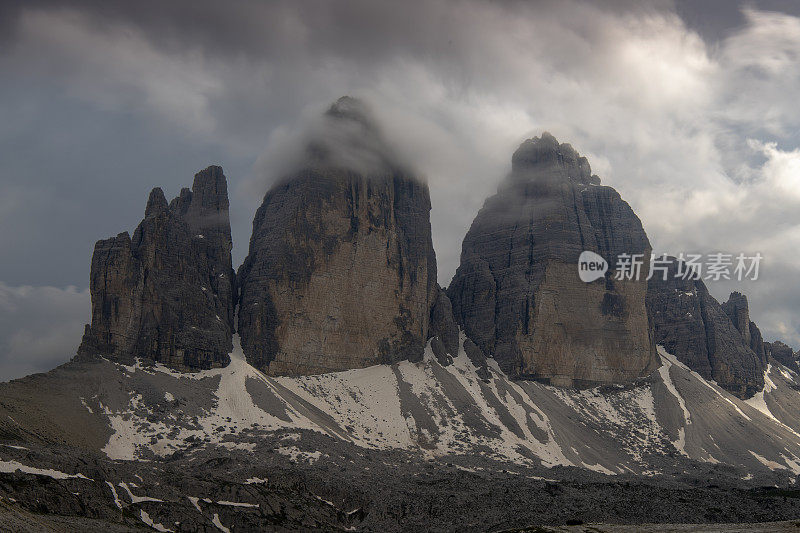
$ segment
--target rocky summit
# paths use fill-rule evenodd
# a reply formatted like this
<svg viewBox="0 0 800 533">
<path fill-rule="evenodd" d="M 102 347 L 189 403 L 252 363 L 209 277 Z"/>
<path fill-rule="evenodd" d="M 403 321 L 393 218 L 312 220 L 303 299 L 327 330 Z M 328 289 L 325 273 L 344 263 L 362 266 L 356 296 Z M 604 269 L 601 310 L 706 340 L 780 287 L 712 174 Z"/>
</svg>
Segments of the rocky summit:
<svg viewBox="0 0 800 533">
<path fill-rule="evenodd" d="M 367 108 L 359 100 L 344 97 L 331 106 L 311 136 L 300 165 L 269 189 L 254 219 L 249 253 L 237 276 L 241 289 L 238 325 L 245 355 L 251 364 L 272 375 L 314 374 L 406 360 L 420 360 L 427 340 L 431 309 L 437 298 L 436 267 L 429 215 L 431 207 L 427 185 L 396 159 Z"/>
<path fill-rule="evenodd" d="M 687 269 L 686 265 L 674 258 L 669 258 L 664 272 L 654 275 L 649 282 L 648 293 L 648 306 L 653 320 L 656 342 L 678 358 L 682 362 L 705 378 L 714 380 L 721 386 L 741 398 L 750 397 L 764 387 L 764 375 L 766 354 L 760 332 L 754 323 L 750 322 L 747 299 L 739 293 L 733 293 L 728 301 L 723 306 L 711 295 L 703 281 Z"/>
<path fill-rule="evenodd" d="M 613 275 L 620 254 L 640 254 L 647 266 L 652 248 L 637 216 L 613 188 L 600 185 L 600 179 L 591 173 L 590 163 L 568 144 L 562 144 L 546 132 L 541 137 L 525 141 L 513 155 L 511 172 L 494 195 L 484 203 L 463 242 L 461 263 L 447 291 L 453 305 L 455 316 L 465 333 L 511 377 L 534 379 L 561 386 L 581 386 L 632 381 L 650 373 L 656 366 L 656 356 L 645 304 L 647 270 L 643 269 L 641 279 L 617 280 Z M 583 251 L 593 251 L 609 261 L 609 270 L 604 277 L 586 284 L 578 276 L 578 258 Z"/>
<path fill-rule="evenodd" d="M 127 232 L 96 243 L 91 263 L 90 286 L 92 306 L 92 322 L 87 326 L 78 354 L 78 359 L 88 359 L 101 355 L 118 362 L 131 363 L 137 358 L 158 362 L 175 369 L 184 370 L 204 369 L 227 365 L 232 347 L 235 283 L 231 260 L 232 245 L 226 179 L 220 166 L 212 166 L 195 175 L 192 191 L 186 188 L 168 205 L 161 188 L 152 189 L 144 217 L 131 238 Z"/>
<path fill-rule="evenodd" d="M 765 343 L 765 349 L 769 358 L 797 372 L 800 372 L 800 365 L 797 360 L 800 360 L 800 352 L 794 353 L 791 347 L 780 341 L 776 341 L 771 343 Z"/>
<path fill-rule="evenodd" d="M 744 343 L 757 355 L 763 366 L 767 365 L 767 357 L 762 335 L 756 324 L 750 320 L 749 306 L 748 301 L 746 296 L 738 292 L 732 292 L 726 302 L 722 304 L 723 309 L 730 319 L 736 329 L 741 333 Z"/>
</svg>

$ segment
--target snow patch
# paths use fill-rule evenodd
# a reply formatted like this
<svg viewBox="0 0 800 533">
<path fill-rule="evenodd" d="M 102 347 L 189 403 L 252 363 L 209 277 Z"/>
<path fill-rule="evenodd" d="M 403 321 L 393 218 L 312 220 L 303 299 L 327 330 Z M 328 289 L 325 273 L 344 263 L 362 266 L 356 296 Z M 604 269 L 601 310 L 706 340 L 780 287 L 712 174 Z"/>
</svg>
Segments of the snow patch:
<svg viewBox="0 0 800 533">
<path fill-rule="evenodd" d="M 6 461 L 0 460 L 0 472 L 5 473 L 13 473 L 18 472 L 44 476 L 59 480 L 68 479 L 76 479 L 74 478 L 89 480 L 91 481 L 91 479 L 82 474 L 67 474 L 63 472 L 51 469 L 43 469 L 25 465 L 14 460 Z"/>
<path fill-rule="evenodd" d="M 311 464 L 313 464 L 323 456 L 322 452 L 318 451 L 312 452 L 305 452 L 293 446 L 289 447 L 280 447 L 276 449 L 277 452 L 283 455 L 289 456 L 293 461 L 304 460 Z"/>
<path fill-rule="evenodd" d="M 154 523 L 148 514 L 148 513 L 143 510 L 140 510 L 140 515 L 141 521 L 150 527 L 160 532 L 172 532 L 172 530 L 165 528 L 162 524 L 158 523 Z"/>
<path fill-rule="evenodd" d="M 216 503 L 220 505 L 227 506 L 238 507 L 253 508 L 257 508 L 260 506 L 257 504 L 245 503 L 241 502 L 223 501 L 217 501 Z"/>
<path fill-rule="evenodd" d="M 769 460 L 753 451 L 749 449 L 749 453 L 755 457 L 759 462 L 771 470 L 786 469 L 787 467 L 778 463 L 774 461 Z"/>
<path fill-rule="evenodd" d="M 246 389 L 246 379 L 253 378 L 268 386 L 270 380 L 246 362 L 240 345 L 238 336 L 234 336 L 234 349 L 230 355 L 231 361 L 227 367 L 200 371 L 193 373 L 181 373 L 158 364 L 143 366 L 139 359 L 132 366 L 118 365 L 130 373 L 141 372 L 151 374 L 162 373 L 179 380 L 202 380 L 208 378 L 220 378 L 215 394 L 216 404 L 196 418 L 196 423 L 180 425 L 173 422 L 149 422 L 148 417 L 154 413 L 143 403 L 141 395 L 133 394 L 126 408 L 113 412 L 101 403 L 101 408 L 107 417 L 113 433 L 102 450 L 109 458 L 117 460 L 136 460 L 140 450 L 146 449 L 162 457 L 187 447 L 186 441 L 191 438 L 203 440 L 210 439 L 210 443 L 220 445 L 230 449 L 235 448 L 253 451 L 256 443 L 236 442 L 224 440 L 231 433 L 230 429 L 243 428 L 269 431 L 292 427 L 300 427 L 319 430 L 320 428 L 299 417 L 290 423 L 270 415 L 256 406 Z M 163 394 L 167 401 L 174 401 L 174 395 L 167 391 Z"/>
<path fill-rule="evenodd" d="M 115 505 L 120 509 L 122 509 L 122 504 L 115 487 L 111 482 L 107 481 L 105 483 L 107 484 L 111 491 L 113 496 Z"/>
<path fill-rule="evenodd" d="M 662 365 L 658 370 L 664 384 L 670 393 L 676 398 L 683 413 L 685 425 L 691 424 L 691 415 L 683 398 L 675 386 L 669 372 L 670 369 L 677 360 L 676 358 L 667 353 L 663 346 L 658 345 L 657 349 L 662 361 Z"/>
<path fill-rule="evenodd" d="M 658 420 L 651 382 L 644 381 L 630 386 L 572 390 L 532 382 L 509 380 L 492 358 L 487 360 L 490 378 L 483 382 L 463 349 L 464 335 L 460 334 L 462 346 L 450 366 L 440 366 L 428 344 L 421 363 L 404 362 L 313 376 L 271 378 L 247 364 L 236 336 L 228 367 L 183 374 L 158 364 L 144 366 L 138 361 L 124 368 L 129 373 L 163 374 L 184 384 L 209 379 L 203 393 L 213 401 L 185 418 L 171 391 L 160 392 L 169 403 L 166 422 L 149 422 L 156 411 L 138 394 L 132 394 L 127 404 L 113 412 L 97 400 L 114 433 L 103 450 L 114 459 L 135 459 L 145 451 L 162 455 L 192 446 L 200 440 L 211 446 L 256 451 L 259 433 L 287 431 L 275 451 L 297 461 L 316 462 L 324 456 L 323 451 L 304 451 L 298 442 L 303 430 L 310 430 L 366 448 L 410 450 L 421 456 L 438 457 L 479 451 L 489 457 L 525 464 L 541 462 L 545 466 L 574 466 L 608 474 L 649 471 L 647 456 L 677 451 L 687 456 L 686 442 L 694 443 L 701 426 L 714 419 L 704 416 L 705 410 L 723 404 L 719 414 L 738 416 L 750 421 L 739 400 L 690 370 L 660 346 L 661 366 L 655 375 L 676 400 L 675 417 L 678 421 L 677 438 L 669 445 L 670 438 Z M 723 402 L 709 401 L 708 395 L 681 396 L 678 377 L 698 380 Z M 782 431 L 774 437 L 788 445 L 784 460 L 751 444 L 774 464 L 789 463 L 800 456 L 800 440 L 789 443 Z M 701 445 L 691 447 L 693 460 L 717 462 Z M 785 384 L 774 373 L 765 377 L 765 391 Z M 618 444 L 605 456 L 597 447 L 608 440 Z M 736 443 L 737 453 L 747 455 L 747 443 Z M 762 417 L 758 416 L 752 430 L 762 431 Z M 252 477 L 244 483 L 264 483 L 268 480 Z M 189 498 L 198 509 L 200 499 Z M 708 447 L 722 459 L 717 447 Z M 713 442 L 711 434 L 699 438 Z M 721 441 L 720 447 L 735 444 Z"/>
<path fill-rule="evenodd" d="M 5 444 L 0 444 L 0 446 L 20 450 L 29 450 L 27 447 L 15 445 Z"/>
<path fill-rule="evenodd" d="M 88 405 L 83 397 L 80 397 L 80 401 L 83 406 L 90 414 L 94 414 L 94 412 L 90 406 Z"/>
<path fill-rule="evenodd" d="M 202 513 L 202 510 L 199 505 L 199 497 L 188 496 L 187 497 L 193 505 L 198 511 Z"/>
<path fill-rule="evenodd" d="M 785 424 L 773 415 L 766 402 L 765 394 L 777 389 L 777 387 L 774 382 L 770 379 L 769 374 L 772 369 L 772 364 L 770 363 L 764 373 L 764 388 L 752 397 L 743 401 L 747 404 L 760 412 L 778 424 L 783 428 L 789 431 L 799 438 L 800 438 L 800 433 Z"/>
<path fill-rule="evenodd" d="M 741 410 L 727 395 L 727 394 L 716 382 L 707 380 L 694 371 L 690 369 L 684 364 L 677 360 L 675 356 L 669 353 L 661 347 L 659 354 L 671 364 L 679 367 L 685 370 L 695 377 L 699 382 L 708 388 L 713 392 L 721 399 L 730 405 L 737 413 L 748 421 L 752 421 L 752 419 Z"/>
<path fill-rule="evenodd" d="M 135 504 L 143 502 L 162 502 L 163 500 L 158 499 L 145 496 L 141 497 L 133 494 L 128 485 L 130 484 L 123 482 L 118 483 L 118 487 L 123 488 L 127 492 L 132 504 Z M 129 485 L 131 485 L 135 487 L 134 483 Z"/>
<path fill-rule="evenodd" d="M 215 513 L 212 518 L 212 522 L 218 529 L 224 533 L 231 533 L 229 528 L 225 527 L 221 522 L 217 513 Z"/>
</svg>

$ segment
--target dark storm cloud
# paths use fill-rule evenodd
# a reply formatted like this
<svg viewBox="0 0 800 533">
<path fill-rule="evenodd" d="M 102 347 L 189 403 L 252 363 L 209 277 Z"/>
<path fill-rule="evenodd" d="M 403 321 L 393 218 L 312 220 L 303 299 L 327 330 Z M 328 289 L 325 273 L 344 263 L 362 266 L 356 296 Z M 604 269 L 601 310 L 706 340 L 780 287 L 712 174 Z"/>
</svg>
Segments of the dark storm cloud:
<svg viewBox="0 0 800 533">
<path fill-rule="evenodd" d="M 432 219 L 441 283 L 447 284 L 458 262 L 461 240 L 477 210 L 509 169 L 511 153 L 522 140 L 548 130 L 583 153 L 604 182 L 616 187 L 640 215 L 657 250 L 760 251 L 774 264 L 759 283 L 745 288 L 761 328 L 798 345 L 796 260 L 788 250 L 800 248 L 796 213 L 800 213 L 799 112 L 793 100 L 800 87 L 800 23 L 792 14 L 797 6 L 776 1 L 748 3 L 746 9 L 729 2 L 483 2 L 475 0 L 416 2 L 373 1 L 172 2 L 36 1 L 0 6 L 0 111 L 5 119 L 0 127 L 0 247 L 13 257 L 0 263 L 0 279 L 9 291 L 20 286 L 85 286 L 93 241 L 136 226 L 150 187 L 162 186 L 169 197 L 191 183 L 192 174 L 211 163 L 222 164 L 230 181 L 235 263 L 245 256 L 254 209 L 309 123 L 345 93 L 369 101 L 393 147 L 429 180 L 433 205 Z M 75 350 L 65 342 L 62 360 Z"/>
<path fill-rule="evenodd" d="M 47 371 L 64 362 L 69 358 L 68 354 L 75 351 L 81 338 L 83 326 L 89 316 L 89 303 L 88 292 L 71 287 L 64 289 L 52 287 L 10 287 L 0 281 L 0 380 L 6 380 L 37 372 Z"/>
</svg>

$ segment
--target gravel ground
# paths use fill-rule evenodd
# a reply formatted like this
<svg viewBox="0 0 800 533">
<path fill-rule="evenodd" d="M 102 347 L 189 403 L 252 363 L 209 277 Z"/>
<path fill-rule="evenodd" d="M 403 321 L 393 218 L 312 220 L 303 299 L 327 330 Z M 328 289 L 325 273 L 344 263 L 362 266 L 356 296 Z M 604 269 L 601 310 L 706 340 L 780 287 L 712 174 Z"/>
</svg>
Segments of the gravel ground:
<svg viewBox="0 0 800 533">
<path fill-rule="evenodd" d="M 29 472 L 15 471 L 0 473 L 0 531 L 136 531 L 152 522 L 172 531 L 219 531 L 218 523 L 232 531 L 333 530 L 382 531 L 781 531 L 800 530 L 800 492 L 786 475 L 742 481 L 741 473 L 726 467 L 686 462 L 676 464 L 676 471 L 660 477 L 610 476 L 575 468 L 526 467 L 470 455 L 433 459 L 422 458 L 409 452 L 366 450 L 314 432 L 268 437 L 252 451 L 202 446 L 160 461 L 112 461 L 101 455 L 66 447 L 28 445 L 23 449 L 3 447 L 3 461 L 27 466 Z M 51 476 L 32 473 L 33 468 L 50 471 Z"/>
</svg>

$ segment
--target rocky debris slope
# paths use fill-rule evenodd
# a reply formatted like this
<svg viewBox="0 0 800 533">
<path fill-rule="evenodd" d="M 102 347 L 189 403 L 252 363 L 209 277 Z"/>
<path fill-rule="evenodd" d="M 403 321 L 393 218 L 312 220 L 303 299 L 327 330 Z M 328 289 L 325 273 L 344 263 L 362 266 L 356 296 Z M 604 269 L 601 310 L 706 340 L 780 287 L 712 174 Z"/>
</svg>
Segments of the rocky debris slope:
<svg viewBox="0 0 800 533">
<path fill-rule="evenodd" d="M 484 353 L 495 358 L 506 373 L 517 378 L 530 378 L 564 386 L 628 382 L 650 373 L 657 364 L 645 306 L 647 266 L 640 280 L 615 280 L 612 276 L 619 254 L 640 254 L 648 266 L 651 247 L 639 219 L 613 188 L 599 185 L 600 179 L 591 173 L 589 163 L 568 144 L 560 144 L 546 132 L 541 137 L 525 141 L 513 155 L 511 173 L 500 186 L 497 194 L 487 200 L 464 239 L 460 265 L 448 291 L 458 323 Z M 578 257 L 585 249 L 599 254 L 610 263 L 609 274 L 595 282 L 585 283 L 578 276 Z"/>
<path fill-rule="evenodd" d="M 493 361 L 469 356 L 471 343 L 461 335 L 458 354 L 444 367 L 428 349 L 420 363 L 403 362 L 317 376 L 269 377 L 250 366 L 236 346 L 227 367 L 192 373 L 177 372 L 162 365 L 124 365 L 104 360 L 70 363 L 50 372 L 0 385 L 0 482 L 0 497 L 19 514 L 79 516 L 134 526 L 155 524 L 172 531 L 355 528 L 359 530 L 486 529 L 486 523 L 515 527 L 533 523 L 563 524 L 567 520 L 639 523 L 646 521 L 702 522 L 787 519 L 797 515 L 800 502 L 794 481 L 800 473 L 800 376 L 775 362 L 764 371 L 768 386 L 759 397 L 743 402 L 660 350 L 661 366 L 649 378 L 633 383 L 577 391 L 507 377 Z M 530 493 L 544 495 L 532 504 Z"/>
<path fill-rule="evenodd" d="M 428 333 L 431 309 L 437 297 L 436 260 L 432 244 L 429 214 L 431 206 L 427 185 L 396 160 L 363 103 L 346 96 L 335 103 L 325 115 L 319 130 L 313 134 L 303 158 L 296 170 L 271 188 L 255 216 L 249 254 L 237 276 L 241 287 L 239 326 L 245 356 L 255 367 L 274 375 L 311 374 L 421 358 Z"/>
<path fill-rule="evenodd" d="M 226 179 L 220 167 L 212 166 L 196 174 L 191 192 L 187 187 L 168 205 L 161 188 L 155 188 L 150 194 L 144 218 L 131 238 L 127 232 L 96 243 L 91 265 L 90 286 L 92 305 L 92 322 L 87 327 L 77 355 L 81 360 L 101 355 L 116 361 L 131 363 L 137 358 L 160 362 L 169 367 L 181 370 L 192 370 L 222 366 L 228 363 L 233 328 L 235 283 L 231 260 L 232 247 Z"/>
<path fill-rule="evenodd" d="M 214 532 L 309 531 L 480 531 L 493 530 L 603 532 L 796 531 L 800 502 L 798 491 L 778 476 L 758 476 L 745 482 L 736 473 L 714 465 L 686 464 L 664 476 L 644 477 L 627 474 L 608 476 L 576 469 L 546 469 L 498 462 L 484 457 L 421 458 L 418 454 L 394 450 L 364 450 L 329 437 L 304 432 L 276 434 L 263 440 L 250 451 L 211 447 L 153 462 L 116 462 L 96 456 L 77 456 L 70 448 L 44 449 L 33 446 L 11 448 L 0 446 L 3 468 L 0 472 L 0 530 L 21 533 L 49 531 L 112 532 L 133 531 Z M 724 522 L 772 522 L 753 527 L 730 528 Z M 643 526 L 654 523 L 695 523 L 693 527 Z M 588 526 L 597 522 L 637 525 L 621 526 Z M 556 528 L 528 527 L 532 524 L 553 524 Z M 274 452 L 294 447 L 295 455 Z M 792 519 L 792 524 L 777 524 L 771 521 Z M 586 524 L 575 529 L 562 527 L 567 524 Z M 313 449 L 326 449 L 326 454 L 314 454 Z"/>
<path fill-rule="evenodd" d="M 760 332 L 750 321 L 746 298 L 735 292 L 725 305 L 720 305 L 708 291 L 703 281 L 687 273 L 686 266 L 674 258 L 668 258 L 665 271 L 654 273 L 648 284 L 648 306 L 654 328 L 656 341 L 690 368 L 708 380 L 714 380 L 721 386 L 740 398 L 748 398 L 764 388 L 765 354 Z M 758 349 L 763 355 L 756 353 L 751 347 Z"/>
<path fill-rule="evenodd" d="M 439 363 L 430 345 L 420 363 L 404 362 L 328 374 L 296 377 L 269 377 L 247 363 L 235 339 L 229 366 L 192 373 L 179 373 L 160 364 L 127 366 L 103 360 L 65 365 L 53 371 L 0 385 L 0 437 L 24 445 L 61 444 L 102 453 L 115 460 L 154 461 L 187 455 L 210 446 L 249 452 L 276 433 L 308 430 L 366 450 L 405 450 L 423 457 L 483 457 L 525 466 L 572 467 L 603 473 L 649 475 L 675 468 L 682 460 L 723 465 L 741 475 L 800 475 L 800 378 L 775 362 L 763 374 L 769 388 L 745 403 L 688 368 L 667 352 L 661 352 L 661 366 L 649 377 L 633 384 L 573 390 L 507 377 L 493 359 L 483 357 L 479 349 L 462 335 L 457 355 L 446 366 Z M 298 449 L 299 443 L 287 441 L 271 452 L 315 460 L 330 452 L 325 446 Z"/>
</svg>

